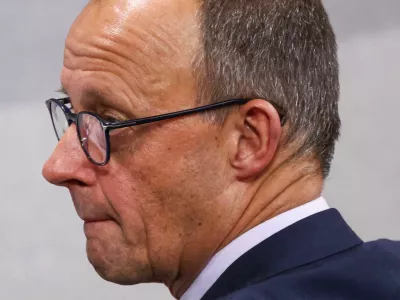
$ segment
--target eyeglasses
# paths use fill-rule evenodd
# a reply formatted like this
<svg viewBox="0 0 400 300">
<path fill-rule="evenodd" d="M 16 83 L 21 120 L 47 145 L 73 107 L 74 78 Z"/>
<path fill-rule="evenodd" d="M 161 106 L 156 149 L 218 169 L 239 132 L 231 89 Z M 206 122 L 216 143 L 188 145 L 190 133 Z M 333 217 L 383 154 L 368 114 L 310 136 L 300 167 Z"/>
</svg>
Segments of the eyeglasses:
<svg viewBox="0 0 400 300">
<path fill-rule="evenodd" d="M 134 126 L 151 123 L 174 118 L 217 109 L 234 105 L 243 105 L 252 99 L 232 99 L 225 101 L 194 108 L 155 116 L 118 122 L 110 122 L 103 119 L 95 113 L 82 111 L 77 114 L 73 113 L 67 104 L 70 104 L 70 98 L 62 98 L 60 99 L 50 99 L 45 102 L 48 108 L 56 135 L 58 140 L 62 138 L 72 123 L 76 124 L 78 138 L 84 152 L 89 160 L 93 163 L 99 166 L 104 166 L 109 162 L 111 153 L 110 146 L 110 132 L 114 130 Z M 281 125 L 285 123 L 284 117 L 280 110 L 274 105 L 278 111 L 281 119 Z"/>
</svg>

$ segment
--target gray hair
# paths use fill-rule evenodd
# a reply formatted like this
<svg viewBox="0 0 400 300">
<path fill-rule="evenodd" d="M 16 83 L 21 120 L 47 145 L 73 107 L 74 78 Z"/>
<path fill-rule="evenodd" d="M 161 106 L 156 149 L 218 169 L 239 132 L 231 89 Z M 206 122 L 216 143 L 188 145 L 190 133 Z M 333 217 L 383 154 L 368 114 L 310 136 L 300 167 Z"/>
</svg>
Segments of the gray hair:
<svg viewBox="0 0 400 300">
<path fill-rule="evenodd" d="M 324 177 L 328 176 L 336 142 L 340 133 L 340 120 L 338 112 L 339 82 L 336 39 L 326 12 L 320 0 L 202 0 L 202 20 L 204 48 L 197 70 L 201 69 L 199 82 L 200 100 L 203 104 L 239 97 L 248 98 L 259 98 L 272 101 L 284 109 L 289 128 L 285 144 L 294 142 L 298 147 L 297 154 L 302 156 L 312 154 L 318 158 Z M 223 120 L 226 115 L 226 111 L 215 113 L 216 120 Z"/>
</svg>

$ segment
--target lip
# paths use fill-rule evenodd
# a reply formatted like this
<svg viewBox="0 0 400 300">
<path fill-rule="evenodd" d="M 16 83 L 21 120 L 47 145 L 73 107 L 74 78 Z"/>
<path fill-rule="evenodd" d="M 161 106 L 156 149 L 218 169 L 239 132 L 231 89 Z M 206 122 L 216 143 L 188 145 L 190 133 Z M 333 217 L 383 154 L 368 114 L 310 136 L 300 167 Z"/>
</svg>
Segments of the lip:
<svg viewBox="0 0 400 300">
<path fill-rule="evenodd" d="M 83 213 L 78 211 L 77 213 L 80 219 L 84 221 L 84 223 L 91 223 L 107 221 L 111 219 L 110 216 L 109 216 L 105 214 L 96 214 L 91 215 Z"/>
<path fill-rule="evenodd" d="M 83 219 L 84 223 L 85 224 L 96 223 L 100 222 L 109 221 L 109 219 Z"/>
<path fill-rule="evenodd" d="M 104 223 L 108 221 L 111 221 L 109 220 L 95 220 L 91 221 L 85 221 L 84 224 L 84 228 L 86 228 L 90 226 L 95 226 L 97 224 Z"/>
<path fill-rule="evenodd" d="M 108 224 L 106 223 L 110 221 L 109 219 L 103 220 L 104 219 L 100 220 L 95 219 L 97 220 L 87 220 L 84 222 L 83 229 L 85 234 L 87 238 L 94 237 L 98 236 L 104 229 L 104 227 L 105 225 L 102 224 Z"/>
<path fill-rule="evenodd" d="M 81 193 L 70 191 L 71 197 L 78 217 L 85 223 L 91 223 L 104 221 L 112 219 L 112 216 L 109 215 L 106 210 L 102 205 L 93 205 L 91 199 L 90 195 L 85 195 Z"/>
</svg>

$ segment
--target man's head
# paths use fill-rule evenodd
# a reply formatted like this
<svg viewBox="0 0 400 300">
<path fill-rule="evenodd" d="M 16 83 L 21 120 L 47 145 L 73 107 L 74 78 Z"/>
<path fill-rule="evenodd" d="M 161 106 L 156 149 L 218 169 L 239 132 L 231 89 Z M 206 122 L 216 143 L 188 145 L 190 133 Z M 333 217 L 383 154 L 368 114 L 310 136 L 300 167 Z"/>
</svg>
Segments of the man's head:
<svg viewBox="0 0 400 300">
<path fill-rule="evenodd" d="M 262 1 L 128 0 L 102 0 L 90 2 L 73 25 L 67 39 L 61 80 L 75 111 L 91 111 L 106 119 L 127 120 L 167 113 L 232 98 L 250 98 L 255 99 L 235 108 L 190 116 L 117 130 L 111 134 L 111 159 L 106 166 L 97 166 L 89 161 L 80 147 L 74 124 L 69 128 L 44 168 L 43 174 L 49 182 L 69 188 L 78 214 L 85 222 L 88 258 L 100 275 L 107 280 L 122 284 L 160 281 L 171 287 L 179 295 L 188 283 L 174 286 L 176 281 L 190 281 L 219 248 L 250 225 L 264 219 L 253 199 L 262 190 L 266 200 L 276 197 L 310 170 L 318 177 L 326 175 L 340 124 L 337 112 L 338 83 L 335 39 L 320 1 L 266 0 Z M 276 211 L 295 204 L 276 202 Z M 280 110 L 285 113 L 286 124 L 281 127 Z"/>
</svg>

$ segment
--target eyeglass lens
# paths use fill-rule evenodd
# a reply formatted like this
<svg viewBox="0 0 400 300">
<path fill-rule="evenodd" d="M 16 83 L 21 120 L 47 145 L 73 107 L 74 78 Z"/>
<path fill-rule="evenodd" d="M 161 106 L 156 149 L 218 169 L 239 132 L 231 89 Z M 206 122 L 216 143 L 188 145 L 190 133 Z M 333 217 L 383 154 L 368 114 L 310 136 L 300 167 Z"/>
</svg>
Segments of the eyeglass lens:
<svg viewBox="0 0 400 300">
<path fill-rule="evenodd" d="M 101 164 L 106 161 L 107 153 L 107 147 L 106 136 L 103 128 L 100 121 L 95 117 L 90 114 L 82 113 L 77 120 L 77 124 L 79 132 L 79 136 L 82 146 L 89 157 L 96 163 Z"/>
<path fill-rule="evenodd" d="M 106 161 L 107 155 L 107 145 L 105 133 L 100 120 L 88 113 L 83 113 L 79 115 L 76 126 L 78 127 L 80 141 L 84 151 L 95 163 L 102 164 Z M 69 123 L 65 113 L 59 104 L 52 102 L 51 105 L 51 111 L 52 119 L 58 140 L 62 138 L 69 127 Z"/>
<path fill-rule="evenodd" d="M 58 140 L 60 140 L 68 129 L 69 125 L 67 118 L 64 112 L 60 106 L 55 102 L 51 102 L 51 110 L 52 118 L 54 126 Z"/>
</svg>

